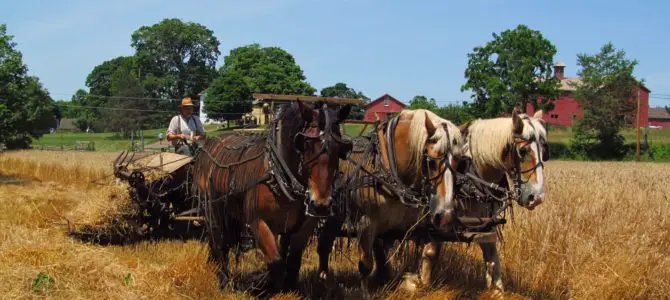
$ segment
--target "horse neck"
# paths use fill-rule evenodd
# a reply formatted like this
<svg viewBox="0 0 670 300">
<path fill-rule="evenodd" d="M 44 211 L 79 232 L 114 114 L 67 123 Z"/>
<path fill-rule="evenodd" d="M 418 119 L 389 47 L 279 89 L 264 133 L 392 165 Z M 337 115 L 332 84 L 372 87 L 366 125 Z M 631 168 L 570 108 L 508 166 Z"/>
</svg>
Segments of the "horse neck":
<svg viewBox="0 0 670 300">
<path fill-rule="evenodd" d="M 377 130 L 377 134 L 379 142 L 380 153 L 383 165 L 387 170 L 391 170 L 391 163 L 395 164 L 398 176 L 403 183 L 407 185 L 412 185 L 420 182 L 420 168 L 416 168 L 412 169 L 409 163 L 408 140 L 400 134 L 398 129 L 402 126 L 408 126 L 398 124 L 396 130 L 394 130 L 393 143 L 392 147 L 395 155 L 395 161 L 391 161 L 388 144 L 387 133 L 391 129 L 388 126 L 386 133 L 382 127 Z"/>
<path fill-rule="evenodd" d="M 300 157 L 298 153 L 295 148 L 289 146 L 294 145 L 291 137 L 295 136 L 296 133 L 284 134 L 286 130 L 291 130 L 288 127 L 283 125 L 283 122 L 279 121 L 277 127 L 279 130 L 276 134 L 276 138 L 273 142 L 279 152 L 279 156 L 286 164 L 292 173 L 299 179 L 298 170 L 300 161 Z"/>
<path fill-rule="evenodd" d="M 505 175 L 505 170 L 499 167 L 488 165 L 483 165 L 481 166 L 476 164 L 474 166 L 479 176 L 484 180 L 491 183 L 497 183 L 502 180 Z"/>
</svg>

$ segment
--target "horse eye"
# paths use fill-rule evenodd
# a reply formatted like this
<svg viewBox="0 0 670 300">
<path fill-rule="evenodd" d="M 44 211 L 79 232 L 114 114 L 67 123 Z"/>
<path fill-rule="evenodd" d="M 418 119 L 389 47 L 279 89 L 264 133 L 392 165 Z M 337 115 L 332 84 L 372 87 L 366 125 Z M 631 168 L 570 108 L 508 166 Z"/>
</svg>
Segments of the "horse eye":
<svg viewBox="0 0 670 300">
<path fill-rule="evenodd" d="M 457 145 L 457 140 L 455 139 L 452 140 L 452 145 L 455 146 Z"/>
<path fill-rule="evenodd" d="M 528 153 L 528 149 L 525 147 L 521 147 L 523 148 L 519 149 L 519 153 L 521 157 L 525 157 Z"/>
</svg>

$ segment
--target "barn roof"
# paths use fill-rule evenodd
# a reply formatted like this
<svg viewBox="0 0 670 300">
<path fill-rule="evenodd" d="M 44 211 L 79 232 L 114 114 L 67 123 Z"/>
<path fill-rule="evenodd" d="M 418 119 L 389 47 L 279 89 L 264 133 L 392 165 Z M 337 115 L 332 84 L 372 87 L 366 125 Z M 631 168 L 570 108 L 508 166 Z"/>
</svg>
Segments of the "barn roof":
<svg viewBox="0 0 670 300">
<path fill-rule="evenodd" d="M 670 113 L 667 112 L 666 108 L 662 107 L 651 107 L 653 108 L 649 108 L 648 117 L 650 119 L 669 119 L 670 121 Z"/>
<path fill-rule="evenodd" d="M 385 93 L 385 94 L 374 100 L 365 105 L 366 108 L 371 106 L 378 102 L 382 101 L 387 97 L 392 101 L 399 103 L 402 107 L 406 107 L 406 105 L 402 102 L 387 93 Z"/>
</svg>

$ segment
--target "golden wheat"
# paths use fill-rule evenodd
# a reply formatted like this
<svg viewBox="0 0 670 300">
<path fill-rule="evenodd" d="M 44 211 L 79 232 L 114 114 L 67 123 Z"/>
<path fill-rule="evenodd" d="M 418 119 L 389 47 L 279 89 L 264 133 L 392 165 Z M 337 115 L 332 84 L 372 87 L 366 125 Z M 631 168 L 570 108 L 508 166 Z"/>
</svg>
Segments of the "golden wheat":
<svg viewBox="0 0 670 300">
<path fill-rule="evenodd" d="M 54 280 L 46 291 L 48 297 L 61 299 L 200 298 L 238 298 L 247 296 L 220 291 L 214 275 L 214 266 L 206 263 L 207 248 L 205 243 L 165 241 L 156 243 L 146 242 L 124 247 L 116 246 L 105 247 L 78 242 L 66 235 L 67 220 L 77 222 L 98 222 L 122 211 L 118 207 L 127 202 L 123 189 L 106 180 L 103 186 L 89 183 L 110 173 L 113 154 L 48 152 L 5 153 L 0 158 L 0 173 L 43 181 L 17 185 L 0 185 L 0 264 L 0 294 L 9 298 L 29 298 L 43 294 L 47 281 L 40 283 L 38 274 L 42 273 Z M 504 230 L 504 243 L 499 245 L 507 296 L 512 298 L 557 299 L 642 299 L 667 298 L 670 292 L 670 181 L 663 176 L 670 173 L 670 164 L 568 162 L 550 162 L 547 167 L 547 201 L 533 211 L 516 208 L 514 222 L 508 222 Z M 485 298 L 491 295 L 484 291 L 484 272 L 480 249 L 476 245 L 448 244 L 442 252 L 436 284 L 431 291 L 417 295 L 423 298 Z M 301 293 L 332 298 L 357 298 L 361 296 L 356 268 L 355 240 L 351 248 L 336 251 L 332 258 L 336 283 L 320 284 L 315 273 L 318 258 L 313 245 L 306 249 L 301 277 Z M 236 274 L 245 274 L 262 268 L 262 257 L 256 250 L 242 255 Z M 405 299 L 409 296 L 388 288 L 379 293 L 380 297 Z M 282 294 L 278 298 L 297 298 L 300 294 Z M 325 295 L 318 291 L 325 288 Z"/>
</svg>

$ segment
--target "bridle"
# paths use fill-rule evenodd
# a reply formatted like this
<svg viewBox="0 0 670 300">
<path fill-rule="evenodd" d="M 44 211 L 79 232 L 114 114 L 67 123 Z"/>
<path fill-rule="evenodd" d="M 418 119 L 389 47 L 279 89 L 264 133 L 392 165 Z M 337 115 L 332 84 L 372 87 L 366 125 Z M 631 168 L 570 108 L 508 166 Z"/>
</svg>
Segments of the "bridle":
<svg viewBox="0 0 670 300">
<path fill-rule="evenodd" d="M 529 179 L 523 182 L 522 175 L 530 173 L 535 173 L 537 169 L 544 166 L 545 157 L 544 156 L 544 144 L 547 145 L 547 154 L 548 152 L 548 145 L 545 140 L 542 144 L 544 139 L 540 137 L 540 141 L 538 141 L 534 133 L 530 138 L 526 138 L 519 134 L 515 133 L 514 136 L 514 141 L 509 146 L 513 149 L 509 149 L 510 155 L 513 163 L 513 167 L 511 171 L 505 168 L 505 173 L 512 177 L 514 181 L 514 196 L 517 201 L 520 201 L 521 197 L 521 185 L 528 183 Z M 537 162 L 531 167 L 525 170 L 521 168 L 521 164 L 525 156 L 520 153 L 521 149 L 525 149 L 528 151 L 533 151 L 530 148 L 533 143 L 537 143 L 538 151 L 536 160 Z M 523 119 L 530 121 L 527 123 L 531 126 L 533 133 L 537 132 L 535 127 L 528 117 Z"/>
<path fill-rule="evenodd" d="M 314 120 L 310 123 L 305 125 L 302 131 L 298 133 L 294 136 L 294 142 L 296 146 L 301 144 L 302 147 L 296 147 L 299 157 L 299 164 L 298 171 L 299 175 L 306 175 L 302 178 L 309 178 L 311 171 L 311 166 L 316 163 L 320 156 L 324 154 L 329 155 L 338 154 L 340 153 L 331 153 L 332 148 L 328 146 L 332 143 L 336 143 L 340 145 L 352 145 L 351 141 L 343 139 L 335 134 L 332 127 L 333 123 L 327 109 L 327 104 L 318 109 L 324 115 L 325 123 L 322 130 L 318 120 Z M 304 161 L 304 153 L 309 141 L 315 141 L 316 139 L 321 145 L 321 150 L 308 160 Z M 334 170 L 329 170 L 329 173 L 334 173 L 334 177 L 330 184 L 334 192 L 338 173 Z M 306 214 L 313 217 L 327 217 L 317 215 L 307 209 Z M 309 197 L 305 196 L 304 200 L 305 207 L 309 208 Z M 318 130 L 319 134 L 308 134 L 315 129 Z M 306 195 L 309 192 L 305 190 Z"/>
</svg>

